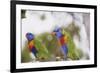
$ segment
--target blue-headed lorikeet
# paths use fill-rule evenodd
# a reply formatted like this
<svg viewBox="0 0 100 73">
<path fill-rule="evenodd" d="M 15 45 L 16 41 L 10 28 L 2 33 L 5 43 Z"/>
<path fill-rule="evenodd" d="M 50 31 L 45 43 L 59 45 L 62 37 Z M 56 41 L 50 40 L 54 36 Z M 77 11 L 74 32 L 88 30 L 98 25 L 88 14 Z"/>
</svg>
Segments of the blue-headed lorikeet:
<svg viewBox="0 0 100 73">
<path fill-rule="evenodd" d="M 26 37 L 28 41 L 28 47 L 31 53 L 32 52 L 33 53 L 36 58 L 37 56 L 37 52 L 38 52 L 35 46 L 34 41 L 34 35 L 32 33 L 28 33 L 27 32 Z"/>
<path fill-rule="evenodd" d="M 67 59 L 68 48 L 66 42 L 67 42 L 66 37 L 62 32 L 60 28 L 56 28 L 53 32 L 53 34 L 55 34 L 58 40 L 59 45 L 61 46 L 61 50 L 64 56 L 64 59 Z"/>
<path fill-rule="evenodd" d="M 44 44 L 43 46 L 43 42 L 42 44 L 39 38 L 35 38 L 33 34 L 32 33 L 28 33 L 27 32 L 26 37 L 28 40 L 28 45 L 29 49 L 35 56 L 39 61 L 43 61 L 48 60 L 50 59 L 50 55 L 46 47 L 45 46 Z"/>
</svg>

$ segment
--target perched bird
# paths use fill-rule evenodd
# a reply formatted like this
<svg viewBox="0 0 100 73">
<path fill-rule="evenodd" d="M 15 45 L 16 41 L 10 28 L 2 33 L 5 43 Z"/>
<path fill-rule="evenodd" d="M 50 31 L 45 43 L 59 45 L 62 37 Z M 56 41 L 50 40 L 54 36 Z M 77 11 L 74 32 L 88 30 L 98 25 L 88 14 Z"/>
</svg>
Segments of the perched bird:
<svg viewBox="0 0 100 73">
<path fill-rule="evenodd" d="M 56 28 L 53 32 L 53 33 L 57 38 L 58 42 L 61 47 L 61 52 L 63 53 L 64 57 L 64 59 L 67 59 L 68 48 L 66 43 L 68 38 L 66 37 L 68 36 L 66 36 L 62 33 L 61 28 Z"/>
<path fill-rule="evenodd" d="M 34 35 L 32 33 L 28 33 L 27 32 L 26 37 L 28 41 L 28 47 L 31 53 L 32 52 L 33 53 L 36 58 L 37 56 L 37 54 L 38 52 L 35 46 L 34 41 Z"/>
<path fill-rule="evenodd" d="M 35 56 L 38 61 L 48 61 L 50 59 L 50 55 L 47 49 L 43 43 L 41 42 L 39 38 L 33 37 L 35 36 L 31 33 L 28 33 L 27 32 L 26 37 L 28 40 L 28 45 L 29 49 Z"/>
</svg>

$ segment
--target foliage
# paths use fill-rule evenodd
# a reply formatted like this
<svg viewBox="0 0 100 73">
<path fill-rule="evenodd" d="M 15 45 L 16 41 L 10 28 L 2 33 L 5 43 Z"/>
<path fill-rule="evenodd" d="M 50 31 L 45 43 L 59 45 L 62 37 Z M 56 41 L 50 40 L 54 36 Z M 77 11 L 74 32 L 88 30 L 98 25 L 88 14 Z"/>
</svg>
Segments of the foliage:
<svg viewBox="0 0 100 73">
<path fill-rule="evenodd" d="M 29 51 L 27 46 L 27 42 L 26 42 L 24 47 L 21 53 L 21 61 L 22 63 L 26 62 L 30 62 L 32 59 L 30 55 L 30 51 Z"/>
<path fill-rule="evenodd" d="M 25 17 L 26 10 L 21 10 L 21 18 L 25 18 L 26 16 Z"/>
</svg>

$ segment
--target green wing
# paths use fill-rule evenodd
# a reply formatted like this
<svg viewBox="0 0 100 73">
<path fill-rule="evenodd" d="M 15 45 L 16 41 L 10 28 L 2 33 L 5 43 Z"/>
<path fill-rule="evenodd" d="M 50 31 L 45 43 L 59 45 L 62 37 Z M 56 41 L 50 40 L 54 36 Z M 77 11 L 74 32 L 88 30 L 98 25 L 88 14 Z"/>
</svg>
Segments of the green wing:
<svg viewBox="0 0 100 73">
<path fill-rule="evenodd" d="M 68 37 L 68 42 L 66 43 L 68 47 L 68 57 L 73 60 L 77 60 L 81 58 L 82 54 L 82 51 L 80 49 L 76 48 L 75 44 L 72 37 L 68 31 L 63 30 L 63 34 L 66 34 L 64 35 Z"/>
<path fill-rule="evenodd" d="M 34 40 L 35 44 L 36 49 L 37 47 L 38 53 L 37 55 L 40 61 L 45 61 L 49 60 L 50 56 L 50 54 L 44 44 L 41 43 L 40 39 L 37 38 Z"/>
</svg>

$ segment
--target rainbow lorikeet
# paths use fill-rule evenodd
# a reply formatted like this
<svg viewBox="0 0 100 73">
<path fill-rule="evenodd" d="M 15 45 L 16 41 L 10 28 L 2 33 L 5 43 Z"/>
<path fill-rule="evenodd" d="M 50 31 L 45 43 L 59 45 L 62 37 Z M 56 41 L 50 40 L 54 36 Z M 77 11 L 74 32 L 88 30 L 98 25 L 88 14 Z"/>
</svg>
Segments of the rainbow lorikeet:
<svg viewBox="0 0 100 73">
<path fill-rule="evenodd" d="M 61 47 L 61 52 L 63 53 L 64 57 L 64 59 L 67 59 L 68 49 L 66 42 L 67 42 L 66 37 L 62 32 L 60 28 L 56 28 L 53 32 L 56 36 L 59 44 Z"/>
<path fill-rule="evenodd" d="M 44 46 L 42 42 L 41 44 L 41 42 L 37 37 L 36 39 L 32 33 L 28 33 L 27 32 L 26 37 L 28 41 L 28 45 L 29 49 L 35 56 L 35 57 L 41 61 L 49 60 L 50 56 L 50 55 L 46 47 L 45 48 L 45 44 Z"/>
<path fill-rule="evenodd" d="M 33 53 L 36 58 L 37 56 L 37 54 L 38 52 L 35 46 L 34 41 L 34 35 L 32 33 L 28 33 L 27 32 L 26 37 L 28 41 L 28 46 L 29 50 Z"/>
</svg>

